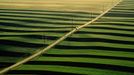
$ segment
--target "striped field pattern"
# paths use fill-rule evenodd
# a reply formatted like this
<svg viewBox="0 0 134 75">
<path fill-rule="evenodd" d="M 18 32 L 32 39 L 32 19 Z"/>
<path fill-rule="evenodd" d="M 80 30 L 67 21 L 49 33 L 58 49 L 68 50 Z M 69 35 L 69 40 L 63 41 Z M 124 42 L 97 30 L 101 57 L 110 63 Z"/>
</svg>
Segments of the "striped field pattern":
<svg viewBox="0 0 134 75">
<path fill-rule="evenodd" d="M 81 29 L 81 30 L 75 33 L 51 49 L 46 53 L 41 56 L 18 67 L 13 70 L 9 71 L 6 75 L 133 75 L 134 73 L 134 32 L 133 34 L 134 28 L 133 24 L 134 16 L 134 10 L 133 6 L 134 0 L 123 0 L 123 1 L 100 19 L 89 26 Z M 32 54 L 37 52 L 43 48 L 47 46 L 71 30 L 76 26 L 81 25 L 85 23 L 99 15 L 99 13 L 92 13 L 92 17 L 90 12 L 85 12 L 79 11 L 81 12 L 67 11 L 68 12 L 62 11 L 39 10 L 27 10 L 21 9 L 23 10 L 13 9 L 0 9 L 0 70 L 13 64 Z"/>
</svg>

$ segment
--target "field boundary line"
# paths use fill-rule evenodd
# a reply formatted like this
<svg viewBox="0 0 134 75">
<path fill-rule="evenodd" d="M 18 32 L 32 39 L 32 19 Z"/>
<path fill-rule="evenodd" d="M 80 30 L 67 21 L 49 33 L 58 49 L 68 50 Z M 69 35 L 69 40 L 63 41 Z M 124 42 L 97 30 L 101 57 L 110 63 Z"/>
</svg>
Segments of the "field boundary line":
<svg viewBox="0 0 134 75">
<path fill-rule="evenodd" d="M 107 13 L 113 8 L 119 4 L 119 3 L 123 1 L 121 0 L 120 0 L 108 9 L 95 18 L 88 22 L 83 25 L 78 26 L 69 32 L 65 34 L 65 35 L 61 37 L 57 40 L 53 42 L 53 43 L 41 50 L 36 53 L 35 53 L 28 57 L 12 65 L 8 67 L 3 69 L 3 70 L 0 71 L 0 75 L 1 75 L 11 70 L 12 70 L 17 67 L 35 58 L 36 57 L 37 57 L 42 54 L 46 53 L 49 49 L 53 47 L 65 39 L 72 34 L 80 30 L 80 29 L 85 27 L 91 24 L 96 21 L 100 18 Z"/>
</svg>

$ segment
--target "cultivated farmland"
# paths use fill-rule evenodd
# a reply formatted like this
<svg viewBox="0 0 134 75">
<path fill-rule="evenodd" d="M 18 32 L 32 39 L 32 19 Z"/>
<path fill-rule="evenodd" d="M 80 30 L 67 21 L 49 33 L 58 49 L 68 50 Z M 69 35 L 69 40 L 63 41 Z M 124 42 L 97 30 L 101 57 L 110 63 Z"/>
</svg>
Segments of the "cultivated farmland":
<svg viewBox="0 0 134 75">
<path fill-rule="evenodd" d="M 86 27 L 76 32 L 52 48 L 47 51 L 47 52 L 36 58 L 7 72 L 5 75 L 20 75 L 18 74 L 27 75 L 64 75 L 62 74 L 69 75 L 127 75 L 133 75 L 134 63 L 133 61 L 134 57 L 134 32 L 133 34 L 134 29 L 133 25 L 134 15 L 133 0 L 124 0 L 116 6 L 102 17 L 93 23 Z M 1 0 L 0 7 L 0 70 L 14 64 L 15 63 L 22 60 L 35 53 L 43 49 L 73 29 L 77 26 L 82 25 L 92 20 L 99 15 L 111 7 L 120 0 L 108 0 L 110 1 L 102 0 L 83 0 L 82 2 L 79 0 L 54 0 L 56 1 L 49 0 L 45 1 L 41 0 L 37 1 L 29 0 L 27 1 L 23 0 L 23 1 L 19 0 L 17 1 Z"/>
</svg>

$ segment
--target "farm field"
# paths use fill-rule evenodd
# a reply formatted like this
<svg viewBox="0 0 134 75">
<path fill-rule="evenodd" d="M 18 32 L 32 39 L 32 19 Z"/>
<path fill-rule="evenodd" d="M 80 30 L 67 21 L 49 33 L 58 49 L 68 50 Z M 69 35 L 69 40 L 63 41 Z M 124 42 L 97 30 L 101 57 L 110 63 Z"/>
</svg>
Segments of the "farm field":
<svg viewBox="0 0 134 75">
<path fill-rule="evenodd" d="M 102 17 L 95 22 L 88 26 L 73 34 L 63 41 L 52 48 L 42 55 L 4 74 L 5 75 L 61 75 L 65 74 L 66 75 L 133 75 L 134 63 L 133 58 L 134 60 L 134 32 L 133 34 L 134 28 L 133 24 L 134 16 L 134 11 L 133 0 L 123 0 L 120 4 L 115 7 Z M 54 0 L 56 1 L 48 0 L 46 1 L 40 0 L 37 2 L 32 0 L 24 1 L 19 0 L 17 1 L 1 0 L 0 7 L 0 66 L 0 70 L 9 66 L 25 58 L 49 45 L 77 26 L 82 25 L 90 21 L 99 15 L 104 11 L 105 11 L 119 1 L 117 0 L 108 0 L 110 1 L 102 0 L 83 0 L 83 4 L 80 0 L 69 0 L 70 1 L 64 0 L 65 1 L 59 0 Z M 17 4 L 20 2 L 22 4 Z M 33 6 L 36 4 L 38 6 Z"/>
</svg>

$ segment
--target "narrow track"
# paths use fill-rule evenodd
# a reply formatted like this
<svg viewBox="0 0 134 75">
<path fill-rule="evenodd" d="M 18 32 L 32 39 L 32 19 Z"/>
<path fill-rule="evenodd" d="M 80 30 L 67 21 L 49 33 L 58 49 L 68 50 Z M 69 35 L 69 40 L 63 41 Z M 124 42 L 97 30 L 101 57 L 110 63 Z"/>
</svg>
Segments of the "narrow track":
<svg viewBox="0 0 134 75">
<path fill-rule="evenodd" d="M 70 31 L 70 32 L 67 33 L 63 36 L 51 44 L 45 48 L 41 50 L 40 49 L 37 53 L 33 54 L 30 56 L 12 65 L 0 71 L 0 75 L 1 75 L 11 70 L 12 70 L 17 67 L 35 58 L 36 57 L 37 57 L 42 54 L 47 52 L 48 50 L 56 45 L 65 39 L 69 36 L 78 31 L 82 28 L 83 28 L 91 24 L 96 21 L 100 18 L 107 13 L 113 8 L 119 4 L 122 0 L 120 0 L 111 7 L 95 18 L 88 22 L 83 25 L 78 26 Z"/>
</svg>

